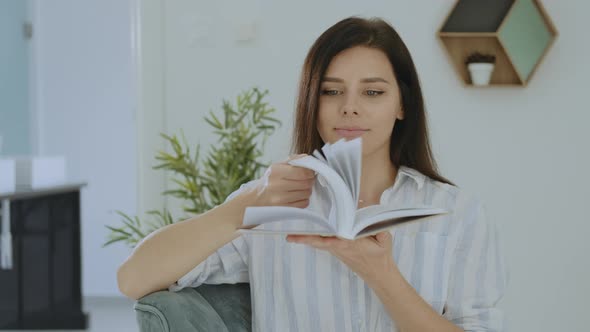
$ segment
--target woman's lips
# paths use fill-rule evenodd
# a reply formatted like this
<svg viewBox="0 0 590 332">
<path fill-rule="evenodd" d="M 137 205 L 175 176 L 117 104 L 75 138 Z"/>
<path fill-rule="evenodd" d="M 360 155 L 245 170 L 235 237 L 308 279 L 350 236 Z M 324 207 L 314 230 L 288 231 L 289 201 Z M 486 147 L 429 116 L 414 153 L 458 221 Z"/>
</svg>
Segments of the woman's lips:
<svg viewBox="0 0 590 332">
<path fill-rule="evenodd" d="M 362 135 L 368 131 L 367 129 L 355 129 L 335 128 L 336 133 L 340 136 L 346 138 L 354 138 L 362 136 Z"/>
</svg>

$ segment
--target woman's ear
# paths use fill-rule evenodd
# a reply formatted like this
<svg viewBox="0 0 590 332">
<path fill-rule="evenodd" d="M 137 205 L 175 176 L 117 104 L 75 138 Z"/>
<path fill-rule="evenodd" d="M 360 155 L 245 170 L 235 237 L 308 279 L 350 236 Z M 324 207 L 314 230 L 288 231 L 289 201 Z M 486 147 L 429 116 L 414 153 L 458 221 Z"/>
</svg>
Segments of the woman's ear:
<svg viewBox="0 0 590 332">
<path fill-rule="evenodd" d="M 397 112 L 396 119 L 399 120 L 403 120 L 405 117 L 405 113 L 403 107 L 400 107 L 399 111 Z"/>
<path fill-rule="evenodd" d="M 409 89 L 407 85 L 402 81 L 398 81 L 399 87 L 399 110 L 397 116 L 396 114 L 396 119 L 401 120 L 403 120 L 405 117 L 404 102 L 403 102 L 409 95 Z"/>
</svg>

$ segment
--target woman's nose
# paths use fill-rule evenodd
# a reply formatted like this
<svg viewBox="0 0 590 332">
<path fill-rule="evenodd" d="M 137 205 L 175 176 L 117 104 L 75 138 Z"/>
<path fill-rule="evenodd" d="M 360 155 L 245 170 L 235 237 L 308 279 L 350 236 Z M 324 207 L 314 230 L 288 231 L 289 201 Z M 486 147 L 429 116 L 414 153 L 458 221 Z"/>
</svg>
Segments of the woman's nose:
<svg viewBox="0 0 590 332">
<path fill-rule="evenodd" d="M 356 108 L 345 105 L 342 109 L 343 115 L 358 115 L 358 112 Z"/>
<path fill-rule="evenodd" d="M 359 115 L 357 102 L 354 97 L 349 96 L 346 100 L 345 103 L 342 108 L 342 115 Z"/>
</svg>

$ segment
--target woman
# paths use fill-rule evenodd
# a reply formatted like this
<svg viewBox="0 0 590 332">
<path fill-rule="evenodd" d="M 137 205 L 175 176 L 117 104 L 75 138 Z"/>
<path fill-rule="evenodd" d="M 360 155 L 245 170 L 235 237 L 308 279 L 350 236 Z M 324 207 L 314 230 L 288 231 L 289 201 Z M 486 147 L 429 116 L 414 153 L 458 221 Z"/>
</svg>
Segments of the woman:
<svg viewBox="0 0 590 332">
<path fill-rule="evenodd" d="M 204 214 L 160 230 L 147 237 L 118 271 L 119 286 L 124 294 L 135 299 L 160 289 L 178 290 L 206 283 L 226 283 L 249 282 L 251 287 L 253 329 L 260 331 L 292 330 L 297 331 L 498 331 L 504 329 L 502 313 L 495 305 L 505 290 L 505 272 L 493 226 L 486 222 L 482 205 L 437 173 L 429 143 L 422 93 L 414 65 L 406 46 L 392 27 L 380 19 L 349 18 L 335 24 L 318 38 L 308 53 L 301 75 L 294 133 L 294 152 L 307 155 L 325 143 L 362 136 L 363 156 L 359 207 L 385 202 L 402 205 L 425 204 L 446 208 L 452 213 L 354 241 L 325 237 L 291 235 L 286 238 L 267 236 L 241 236 L 235 231 L 241 226 L 244 209 L 249 206 L 283 205 L 326 211 L 326 202 L 316 192 L 313 172 L 283 162 L 272 164 L 261 179 L 245 184 L 222 204 Z"/>
</svg>

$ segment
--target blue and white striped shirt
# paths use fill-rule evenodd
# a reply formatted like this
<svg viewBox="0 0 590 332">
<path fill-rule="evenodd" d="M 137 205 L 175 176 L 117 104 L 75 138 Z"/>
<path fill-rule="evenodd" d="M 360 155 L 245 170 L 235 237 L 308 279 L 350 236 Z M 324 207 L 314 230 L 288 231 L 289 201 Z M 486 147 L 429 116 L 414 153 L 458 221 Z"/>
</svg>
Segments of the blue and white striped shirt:
<svg viewBox="0 0 590 332">
<path fill-rule="evenodd" d="M 495 306 L 505 291 L 507 276 L 494 225 L 486 220 L 484 209 L 480 201 L 464 193 L 456 187 L 436 181 L 411 168 L 401 166 L 394 185 L 383 192 L 380 203 L 387 202 L 401 206 L 423 204 L 444 208 L 452 213 L 399 227 L 391 231 L 394 235 L 393 255 L 399 269 L 405 278 L 434 310 L 466 331 L 505 331 L 504 314 Z M 219 249 L 206 260 L 169 287 L 170 291 L 207 284 L 250 282 L 253 331 L 397 331 L 395 324 L 378 298 L 365 282 L 330 253 L 310 247 L 286 242 L 285 236 L 267 235 L 243 235 Z M 329 203 L 314 190 L 308 208 L 323 212 Z M 246 184 L 227 198 L 229 199 L 252 184 Z"/>
</svg>

